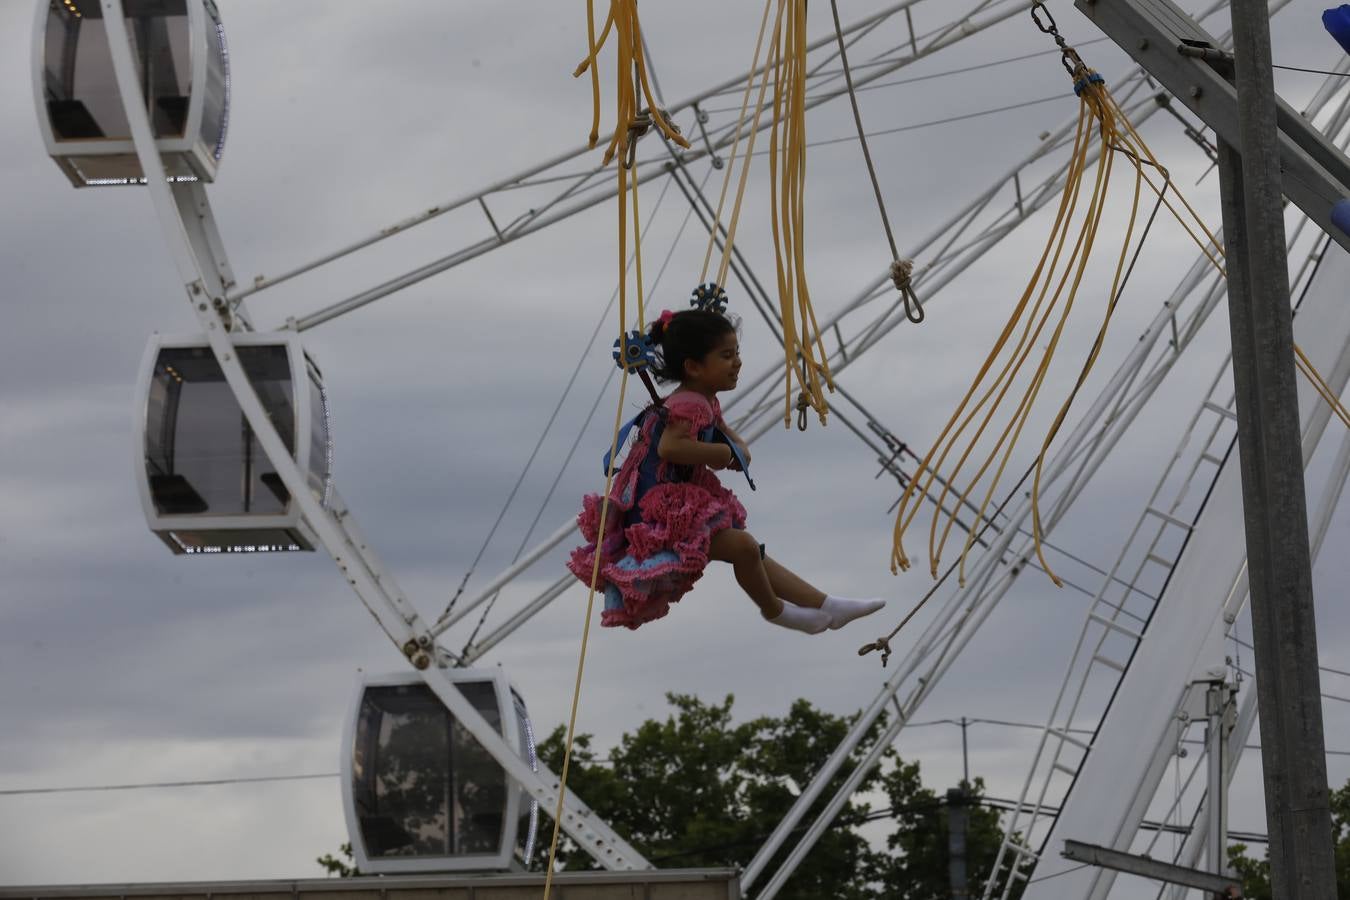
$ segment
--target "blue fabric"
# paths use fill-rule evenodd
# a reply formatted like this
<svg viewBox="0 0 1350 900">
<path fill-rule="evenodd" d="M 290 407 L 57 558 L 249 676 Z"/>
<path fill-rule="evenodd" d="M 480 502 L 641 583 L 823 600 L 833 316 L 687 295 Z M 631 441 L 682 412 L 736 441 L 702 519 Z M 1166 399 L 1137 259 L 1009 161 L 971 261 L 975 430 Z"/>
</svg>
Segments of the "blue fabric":
<svg viewBox="0 0 1350 900">
<path fill-rule="evenodd" d="M 665 425 L 665 407 L 648 406 L 621 427 L 616 445 L 616 449 L 623 449 L 633 429 L 643 427 L 643 419 L 650 414 L 657 415 L 661 420 L 654 425 L 649 452 L 640 465 L 636 495 L 633 499 L 634 509 L 643 494 L 657 483 L 657 470 L 661 461 L 656 451 Z M 713 424 L 702 430 L 699 434 L 700 441 L 725 443 L 731 448 L 734 459 L 747 480 L 752 491 L 757 489 L 748 469 L 748 464 L 740 448 L 726 433 Z M 609 474 L 613 455 L 607 449 L 602 459 L 602 473 Z M 675 474 L 671 480 L 678 481 L 688 480 Z M 677 469 L 684 467 L 671 467 Z"/>
<path fill-rule="evenodd" d="M 1350 235 L 1350 199 L 1342 199 L 1335 204 L 1332 208 L 1331 217 L 1332 222 L 1344 232 Z"/>
<path fill-rule="evenodd" d="M 700 439 L 706 442 L 718 442 L 728 444 L 733 454 L 733 458 L 746 478 L 752 491 L 757 489 L 748 469 L 748 464 L 740 448 L 725 432 L 713 425 L 700 432 Z"/>
<path fill-rule="evenodd" d="M 1350 5 L 1343 4 L 1340 7 L 1324 11 L 1322 17 L 1324 27 L 1346 52 L 1350 54 Z"/>
<path fill-rule="evenodd" d="M 670 550 L 661 550 L 641 562 L 631 555 L 626 555 L 615 563 L 614 568 L 639 574 L 650 573 L 657 575 L 663 568 L 680 562 L 680 555 Z M 612 583 L 606 583 L 604 591 L 605 598 L 604 609 L 609 610 L 621 610 L 625 609 L 621 591 Z"/>
<path fill-rule="evenodd" d="M 622 449 L 625 445 L 629 435 L 633 428 L 639 425 L 640 421 L 651 409 L 644 409 L 622 426 L 614 448 Z M 608 475 L 611 467 L 611 451 L 607 449 L 602 460 L 602 474 Z"/>
</svg>

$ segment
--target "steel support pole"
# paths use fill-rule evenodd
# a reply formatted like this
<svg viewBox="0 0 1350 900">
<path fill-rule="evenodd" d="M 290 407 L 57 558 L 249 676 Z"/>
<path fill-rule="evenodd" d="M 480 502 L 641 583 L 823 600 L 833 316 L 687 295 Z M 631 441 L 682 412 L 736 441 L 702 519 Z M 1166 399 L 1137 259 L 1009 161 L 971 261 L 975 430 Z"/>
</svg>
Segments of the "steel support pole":
<svg viewBox="0 0 1350 900">
<path fill-rule="evenodd" d="M 968 840 L 970 805 L 971 800 L 968 780 L 963 780 L 959 788 L 947 790 L 948 862 L 949 887 L 951 900 L 969 900 L 968 881 Z M 965 727 L 963 718 L 963 741 Z"/>
<path fill-rule="evenodd" d="M 1336 894 L 1304 483 L 1284 231 L 1269 27 L 1264 0 L 1233 0 L 1231 7 L 1240 147 L 1219 140 L 1219 171 L 1227 252 L 1230 322 L 1257 685 L 1273 895 L 1286 900 L 1332 900 Z"/>
<path fill-rule="evenodd" d="M 1228 767 L 1227 750 L 1228 722 L 1231 694 L 1226 684 L 1220 682 L 1210 686 L 1206 693 L 1207 728 L 1205 735 L 1207 758 L 1207 787 L 1205 800 L 1208 837 L 1208 867 L 1215 875 L 1224 876 L 1228 873 L 1226 854 L 1228 827 L 1227 771 Z"/>
</svg>

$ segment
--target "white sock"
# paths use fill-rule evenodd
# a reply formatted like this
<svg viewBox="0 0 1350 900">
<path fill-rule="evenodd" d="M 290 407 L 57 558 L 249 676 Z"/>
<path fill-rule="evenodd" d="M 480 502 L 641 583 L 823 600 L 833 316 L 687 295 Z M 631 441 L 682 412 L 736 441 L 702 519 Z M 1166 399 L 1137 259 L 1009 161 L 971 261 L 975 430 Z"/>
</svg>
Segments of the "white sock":
<svg viewBox="0 0 1350 900">
<path fill-rule="evenodd" d="M 821 633 L 831 625 L 831 617 L 822 610 L 797 606 L 784 602 L 782 612 L 777 616 L 767 620 L 773 624 L 811 634 Z"/>
<path fill-rule="evenodd" d="M 839 629 L 852 620 L 871 614 L 885 607 L 885 601 L 881 599 L 854 599 L 832 596 L 827 596 L 821 607 L 821 611 L 829 615 L 829 629 Z"/>
</svg>

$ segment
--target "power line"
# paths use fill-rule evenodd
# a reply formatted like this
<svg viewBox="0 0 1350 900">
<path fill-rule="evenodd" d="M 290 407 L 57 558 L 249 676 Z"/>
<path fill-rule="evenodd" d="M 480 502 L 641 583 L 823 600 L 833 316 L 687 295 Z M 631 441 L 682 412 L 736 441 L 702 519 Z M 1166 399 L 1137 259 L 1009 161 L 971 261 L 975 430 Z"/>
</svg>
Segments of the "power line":
<svg viewBox="0 0 1350 900">
<path fill-rule="evenodd" d="M 335 778 L 339 777 L 339 773 L 303 774 L 215 779 L 204 780 L 172 781 L 106 785 L 73 786 L 20 789 L 0 789 L 0 796 L 39 795 L 85 792 L 103 792 L 169 788 L 195 787 L 297 781 Z"/>
<path fill-rule="evenodd" d="M 311 780 L 339 777 L 339 773 L 316 773 L 284 775 L 122 784 L 16 789 L 0 789 L 0 796 L 41 795 L 86 792 L 99 792 L 230 785 Z M 967 717 L 964 722 L 967 726 L 980 724 L 998 727 L 1039 730 L 1047 728 L 1044 724 L 991 718 Z M 920 728 L 947 725 L 961 727 L 964 720 L 946 718 L 906 723 L 906 728 Z M 1327 755 L 1350 756 L 1350 750 L 1327 749 Z M 1094 730 L 1083 728 L 1060 729 L 1070 733 L 1092 734 Z M 1260 752 L 1262 748 L 1255 744 L 1245 744 L 1244 749 Z M 1204 744 L 1200 739 L 1185 739 L 1183 743 Z M 606 759 L 596 759 L 592 763 L 603 765 L 612 762 Z M 1350 699 L 1332 696 L 1331 698 L 1350 703 Z M 1013 802 L 992 798 L 984 798 L 994 802 Z M 1264 840 L 1263 836 L 1253 836 L 1251 840 Z"/>
<path fill-rule="evenodd" d="M 1350 73 L 1340 72 L 1283 65 L 1276 64 L 1272 64 L 1272 68 L 1300 72 L 1318 74 L 1326 76 L 1350 77 Z"/>
<path fill-rule="evenodd" d="M 1319 664 L 1319 669 L 1326 672 L 1343 676 L 1350 677 L 1350 672 Z M 1236 643 L 1247 649 L 1254 651 L 1254 645 L 1242 639 L 1235 634 L 1228 636 Z"/>
<path fill-rule="evenodd" d="M 1070 95 L 1059 93 L 1054 95 L 974 112 L 866 133 L 867 137 L 884 136 L 957 122 L 1014 110 L 1058 100 L 1061 101 Z M 808 142 L 806 147 L 818 147 L 857 141 L 857 135 L 851 135 Z M 754 156 L 768 155 L 769 150 L 756 150 Z"/>
<path fill-rule="evenodd" d="M 872 90 L 900 86 L 972 72 L 1061 52 L 1056 49 L 1039 51 L 968 66 L 912 77 L 868 84 L 856 88 L 859 93 Z M 717 107 L 704 110 L 710 114 L 740 111 L 738 107 Z M 1109 38 L 1098 38 L 1076 45 L 1080 47 L 1103 42 Z M 874 62 L 855 64 L 854 69 L 859 69 L 879 65 Z M 832 70 L 818 74 L 838 74 L 839 70 Z"/>
</svg>

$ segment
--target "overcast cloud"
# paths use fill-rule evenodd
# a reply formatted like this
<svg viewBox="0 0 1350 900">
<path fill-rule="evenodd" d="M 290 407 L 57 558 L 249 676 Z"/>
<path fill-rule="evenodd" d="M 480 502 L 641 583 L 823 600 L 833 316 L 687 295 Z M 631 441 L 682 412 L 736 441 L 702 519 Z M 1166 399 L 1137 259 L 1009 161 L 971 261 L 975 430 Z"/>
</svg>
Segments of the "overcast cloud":
<svg viewBox="0 0 1350 900">
<path fill-rule="evenodd" d="M 3 0 L 0 4 L 0 274 L 0 499 L 0 790 L 336 772 L 342 720 L 358 670 L 395 671 L 403 664 L 323 553 L 176 559 L 146 530 L 134 484 L 133 386 L 148 335 L 195 327 L 144 190 L 73 190 L 46 156 L 35 123 L 29 56 L 34 2 Z M 220 0 L 231 49 L 234 95 L 228 147 L 211 199 L 238 281 L 280 271 L 579 145 L 590 127 L 589 87 L 569 76 L 586 46 L 580 4 Z M 365 532 L 423 615 L 434 619 L 453 593 L 526 459 L 615 285 L 615 207 L 610 202 L 305 334 L 331 394 L 337 482 Z M 596 632 L 589 657 L 579 725 L 606 747 L 647 717 L 665 715 L 665 691 L 737 696 L 738 715 L 779 714 L 799 695 L 841 715 L 867 704 L 888 672 L 855 649 L 891 626 L 930 584 L 924 564 L 898 579 L 887 572 L 895 485 L 840 422 L 804 433 L 774 429 L 754 448 L 758 493 L 737 489 L 770 552 L 835 594 L 888 596 L 892 605 L 872 622 L 811 638 L 765 626 L 725 570 L 713 570 L 667 620 L 634 633 Z M 314 858 L 346 840 L 336 777 L 275 784 L 0 797 L 0 884 L 318 877 Z M 866 125 L 876 131 L 1063 93 L 1057 102 L 877 139 L 873 145 L 902 249 L 943 222 L 1077 110 L 1057 60 L 1046 57 L 862 94 Z M 935 439 L 1024 283 L 1050 222 L 1038 215 L 935 299 L 922 328 L 901 327 L 840 378 L 880 420 L 917 449 Z M 1027 571 L 921 710 L 919 720 L 967 717 L 1043 722 L 1080 627 L 1086 598 Z M 1064 549 L 1108 567 L 1224 356 L 1228 331 L 1221 309 L 1053 538 Z M 818 313 L 829 316 L 889 262 L 856 144 L 813 148 L 808 189 L 808 264 Z M 644 6 L 644 26 L 666 98 L 683 98 L 747 68 L 759 5 L 691 0 Z M 445 254 L 485 233 L 473 207 L 248 301 L 256 322 L 271 328 Z M 518 685 L 543 733 L 566 719 L 586 593 L 574 588 L 489 655 Z M 610 368 L 608 323 L 515 505 L 468 586 L 471 593 L 508 564 Z M 1159 222 L 1086 397 L 1103 383 L 1193 259 L 1194 249 L 1171 222 Z M 970 763 L 996 796 L 1016 796 L 1035 746 L 1035 731 L 973 725 Z M 542 537 L 574 515 L 581 493 L 595 489 L 618 394 L 611 388 L 538 526 Z M 1217 224 L 1217 181 L 1172 118 L 1155 116 L 1144 134 L 1208 221 Z M 933 73 L 1045 49 L 1049 42 L 1022 15 L 904 72 Z M 1340 52 L 1319 27 L 1321 5 L 1299 0 L 1273 22 L 1276 62 L 1328 68 Z M 1316 568 L 1322 661 L 1346 669 L 1350 619 L 1342 600 L 1350 561 L 1330 551 Z M 938 789 L 960 777 L 960 731 L 938 726 L 907 730 L 898 746 Z M 1095 330 L 1099 296 L 1084 297 L 1059 368 L 1013 470 L 1025 465 Z M 772 268 L 762 156 L 753 175 L 739 242 L 763 280 Z M 693 223 L 650 305 L 678 309 L 697 275 L 704 241 Z M 1234 792 L 1233 828 L 1264 831 L 1258 755 L 1247 754 Z M 504 592 L 490 628 L 561 574 L 562 547 Z M 645 272 L 653 276 L 686 212 L 680 194 L 669 192 L 646 243 Z M 776 358 L 762 324 L 733 289 L 744 319 L 746 367 L 756 373 Z M 847 108 L 835 102 L 810 114 L 812 138 L 851 135 Z M 1281 71 L 1276 85 L 1295 107 L 1312 95 L 1319 76 Z M 1052 3 L 1070 43 L 1101 36 L 1067 2 Z M 1328 746 L 1350 752 L 1347 705 L 1326 704 Z M 1082 51 L 1108 78 L 1127 69 L 1124 57 L 1107 41 Z M 922 3 L 914 13 L 920 32 L 941 24 L 953 5 Z M 1343 503 L 1326 546 L 1335 552 L 1350 538 L 1350 505 Z M 1350 755 L 1328 758 L 1333 784 L 1350 777 Z M 1091 572 L 1061 559 L 1070 578 L 1095 589 Z M 643 211 L 655 211 L 660 182 L 643 189 Z M 900 20 L 870 40 L 901 42 Z M 926 513 L 907 544 L 919 555 Z M 842 3 L 846 21 L 874 7 Z M 1350 678 L 1323 687 L 1350 698 Z"/>
</svg>

